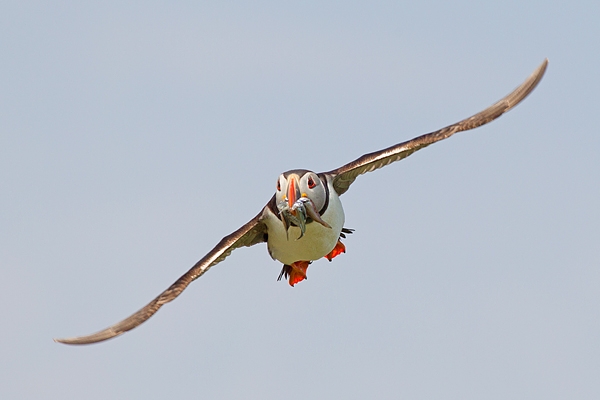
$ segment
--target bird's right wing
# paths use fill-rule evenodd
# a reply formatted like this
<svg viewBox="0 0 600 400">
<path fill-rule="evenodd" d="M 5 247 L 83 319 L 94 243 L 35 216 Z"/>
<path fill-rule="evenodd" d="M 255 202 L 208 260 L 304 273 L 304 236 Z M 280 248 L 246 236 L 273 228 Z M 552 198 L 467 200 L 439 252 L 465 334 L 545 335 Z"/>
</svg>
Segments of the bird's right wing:
<svg viewBox="0 0 600 400">
<path fill-rule="evenodd" d="M 456 133 L 476 128 L 492 121 L 511 109 L 524 99 L 527 95 L 531 93 L 543 76 L 548 63 L 547 58 L 523 83 L 507 96 L 488 108 L 466 119 L 431 133 L 422 135 L 408 141 L 372 153 L 366 154 L 340 168 L 324 173 L 333 176 L 333 185 L 336 191 L 340 195 L 346 192 L 350 186 L 359 175 L 381 168 L 393 162 L 398 161 L 431 144 L 447 138 Z"/>
<path fill-rule="evenodd" d="M 84 336 L 60 339 L 53 339 L 57 342 L 68 344 L 90 344 L 106 340 L 120 335 L 140 325 L 152 316 L 165 304 L 179 296 L 184 289 L 193 281 L 205 273 L 209 268 L 222 261 L 236 248 L 253 245 L 265 241 L 266 225 L 260 221 L 266 206 L 258 215 L 233 233 L 223 238 L 215 247 L 174 283 L 148 304 L 132 315 L 118 323 L 96 333 Z"/>
</svg>

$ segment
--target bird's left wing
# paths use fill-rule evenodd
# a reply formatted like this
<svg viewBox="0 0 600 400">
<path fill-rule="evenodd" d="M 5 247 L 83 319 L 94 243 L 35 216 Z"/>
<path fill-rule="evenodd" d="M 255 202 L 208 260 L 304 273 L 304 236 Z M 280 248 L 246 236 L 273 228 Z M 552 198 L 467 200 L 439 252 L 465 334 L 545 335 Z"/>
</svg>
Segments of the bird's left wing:
<svg viewBox="0 0 600 400">
<path fill-rule="evenodd" d="M 144 307 L 132 315 L 118 323 L 96 333 L 85 336 L 61 339 L 53 339 L 57 342 L 68 344 L 90 344 L 106 340 L 120 335 L 136 327 L 146 321 L 159 310 L 162 305 L 171 301 L 180 295 L 183 290 L 193 281 L 205 273 L 209 268 L 222 261 L 236 248 L 253 245 L 265 241 L 266 232 L 266 226 L 261 220 L 264 208 L 258 215 L 233 233 L 225 237 L 206 255 L 167 289 Z"/>
<path fill-rule="evenodd" d="M 548 63 L 547 58 L 524 82 L 508 95 L 496 103 L 482 111 L 468 118 L 431 133 L 420 136 L 406 142 L 400 143 L 385 149 L 364 155 L 353 161 L 337 169 L 324 173 L 333 177 L 333 185 L 336 191 L 340 195 L 346 192 L 350 186 L 359 175 L 378 169 L 393 162 L 398 161 L 427 146 L 438 141 L 445 139 L 458 132 L 473 129 L 488 123 L 499 117 L 522 101 L 526 96 L 532 92 L 542 78 Z"/>
</svg>

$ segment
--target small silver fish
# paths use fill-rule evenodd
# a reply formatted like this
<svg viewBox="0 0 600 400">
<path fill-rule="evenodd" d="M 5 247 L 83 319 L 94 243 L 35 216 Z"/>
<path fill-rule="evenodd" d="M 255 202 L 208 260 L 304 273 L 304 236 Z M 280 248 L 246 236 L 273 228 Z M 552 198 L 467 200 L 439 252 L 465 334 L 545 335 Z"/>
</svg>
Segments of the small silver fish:
<svg viewBox="0 0 600 400">
<path fill-rule="evenodd" d="M 288 234 L 290 226 L 295 226 L 299 227 L 301 232 L 299 237 L 295 240 L 302 238 L 306 230 L 306 224 L 310 219 L 319 223 L 328 228 L 332 227 L 324 221 L 316 210 L 313 202 L 307 197 L 301 197 L 290 208 L 288 204 L 285 200 L 277 204 L 280 216 L 286 230 Z"/>
</svg>

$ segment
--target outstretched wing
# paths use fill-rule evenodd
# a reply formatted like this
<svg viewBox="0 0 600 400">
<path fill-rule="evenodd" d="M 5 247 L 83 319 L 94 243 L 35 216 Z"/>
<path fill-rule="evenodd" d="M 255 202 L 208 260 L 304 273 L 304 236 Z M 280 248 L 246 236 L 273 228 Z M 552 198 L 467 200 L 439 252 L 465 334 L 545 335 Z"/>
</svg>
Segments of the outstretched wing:
<svg viewBox="0 0 600 400">
<path fill-rule="evenodd" d="M 150 318 L 165 304 L 178 297 L 185 288 L 193 281 L 205 273 L 209 268 L 222 261 L 236 248 L 253 245 L 265 241 L 266 226 L 261 220 L 264 209 L 258 215 L 236 231 L 225 237 L 206 255 L 166 290 L 144 307 L 132 315 L 118 323 L 96 333 L 85 336 L 61 339 L 53 339 L 57 342 L 68 344 L 90 344 L 106 340 L 120 335 L 138 326 Z"/>
<path fill-rule="evenodd" d="M 493 105 L 470 117 L 434 132 L 422 135 L 406 142 L 400 143 L 382 150 L 367 154 L 341 167 L 325 173 L 333 176 L 333 185 L 336 191 L 340 195 L 346 192 L 357 176 L 383 167 L 393 162 L 398 161 L 427 146 L 438 141 L 445 139 L 458 132 L 473 129 L 488 123 L 499 117 L 523 100 L 537 85 L 542 78 L 547 67 L 548 62 L 547 58 L 523 83 L 507 96 Z"/>
</svg>

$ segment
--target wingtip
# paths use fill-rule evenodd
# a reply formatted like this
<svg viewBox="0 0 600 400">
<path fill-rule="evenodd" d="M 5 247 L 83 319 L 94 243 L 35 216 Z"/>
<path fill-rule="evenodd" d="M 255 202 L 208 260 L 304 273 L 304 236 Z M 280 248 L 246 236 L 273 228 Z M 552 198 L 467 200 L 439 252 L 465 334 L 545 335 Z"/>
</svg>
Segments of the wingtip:
<svg viewBox="0 0 600 400">
<path fill-rule="evenodd" d="M 537 84 L 545 74 L 549 62 L 549 58 L 545 58 L 543 61 L 536 69 L 532 74 L 532 76 L 537 76 L 536 83 Z"/>
<path fill-rule="evenodd" d="M 52 338 L 53 342 L 63 344 L 69 345 L 76 344 L 78 343 L 74 342 L 72 338 Z"/>
<path fill-rule="evenodd" d="M 53 338 L 53 341 L 56 343 L 72 345 L 75 344 L 81 344 L 76 342 L 75 338 Z"/>
<path fill-rule="evenodd" d="M 121 334 L 113 335 L 103 335 L 93 334 L 93 335 L 77 337 L 69 338 L 53 338 L 53 342 L 68 345 L 86 345 L 98 343 L 108 340 L 120 335 Z"/>
<path fill-rule="evenodd" d="M 54 338 L 53 340 L 54 342 L 68 345 L 84 345 L 97 343 L 105 341 L 113 338 L 119 336 L 126 331 L 115 331 L 112 326 L 106 329 L 89 335 L 66 338 Z"/>
</svg>

